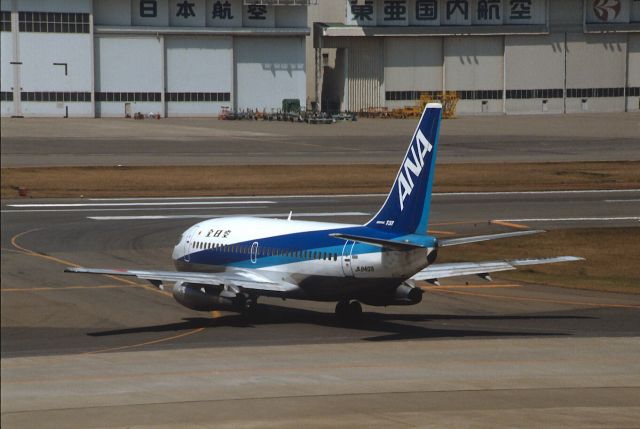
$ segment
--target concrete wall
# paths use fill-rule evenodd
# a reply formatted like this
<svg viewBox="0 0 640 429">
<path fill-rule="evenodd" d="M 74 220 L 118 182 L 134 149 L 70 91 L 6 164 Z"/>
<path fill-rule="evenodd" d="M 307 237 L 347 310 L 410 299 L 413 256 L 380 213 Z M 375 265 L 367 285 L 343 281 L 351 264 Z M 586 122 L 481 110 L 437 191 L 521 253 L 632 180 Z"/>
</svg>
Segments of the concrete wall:
<svg viewBox="0 0 640 429">
<path fill-rule="evenodd" d="M 93 0 L 93 5 L 94 21 L 95 25 L 122 26 L 130 26 L 132 22 L 131 5 L 131 0 Z"/>
<path fill-rule="evenodd" d="M 17 3 L 18 11 L 34 11 L 49 12 L 53 10 L 60 12 L 90 13 L 92 9 L 92 4 L 91 0 L 18 0 Z"/>
</svg>

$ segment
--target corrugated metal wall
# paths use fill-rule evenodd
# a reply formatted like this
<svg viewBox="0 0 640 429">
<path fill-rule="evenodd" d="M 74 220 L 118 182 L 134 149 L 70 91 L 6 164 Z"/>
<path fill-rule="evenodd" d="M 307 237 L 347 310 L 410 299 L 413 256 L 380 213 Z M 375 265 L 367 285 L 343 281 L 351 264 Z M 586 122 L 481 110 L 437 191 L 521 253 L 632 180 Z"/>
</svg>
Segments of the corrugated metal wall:
<svg viewBox="0 0 640 429">
<path fill-rule="evenodd" d="M 383 40 L 374 38 L 350 39 L 347 50 L 347 80 L 348 96 L 347 109 L 351 111 L 359 111 L 366 108 L 384 106 L 384 53 Z"/>
</svg>

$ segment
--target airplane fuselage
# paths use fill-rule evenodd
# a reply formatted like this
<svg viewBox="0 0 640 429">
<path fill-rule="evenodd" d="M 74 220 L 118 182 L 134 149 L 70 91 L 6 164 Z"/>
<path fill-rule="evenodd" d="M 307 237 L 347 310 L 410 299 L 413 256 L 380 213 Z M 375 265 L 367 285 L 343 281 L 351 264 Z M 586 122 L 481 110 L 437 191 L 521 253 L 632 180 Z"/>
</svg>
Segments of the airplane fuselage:
<svg viewBox="0 0 640 429">
<path fill-rule="evenodd" d="M 178 271 L 197 272 L 222 272 L 230 270 L 257 270 L 262 275 L 274 281 L 285 281 L 299 286 L 299 294 L 295 298 L 314 300 L 331 301 L 368 296 L 375 290 L 377 298 L 363 300 L 375 304 L 376 299 L 395 291 L 400 284 L 435 260 L 436 239 L 431 237 L 432 245 L 421 249 L 405 250 L 392 250 L 373 245 L 332 237 L 333 233 L 356 233 L 364 231 L 371 233 L 370 229 L 362 226 L 345 224 L 243 217 L 208 219 L 195 225 L 185 231 L 173 252 L 173 260 Z"/>
</svg>

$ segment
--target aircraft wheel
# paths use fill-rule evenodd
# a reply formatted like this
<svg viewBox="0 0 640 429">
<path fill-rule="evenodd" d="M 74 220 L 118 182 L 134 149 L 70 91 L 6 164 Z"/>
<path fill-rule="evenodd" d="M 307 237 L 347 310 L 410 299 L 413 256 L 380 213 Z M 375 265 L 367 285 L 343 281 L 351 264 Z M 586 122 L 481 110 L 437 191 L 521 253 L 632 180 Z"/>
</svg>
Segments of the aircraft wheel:
<svg viewBox="0 0 640 429">
<path fill-rule="evenodd" d="M 348 308 L 349 317 L 353 319 L 357 319 L 361 317 L 362 313 L 362 307 L 360 303 L 360 302 L 354 300 L 349 303 Z"/>
<path fill-rule="evenodd" d="M 242 312 L 250 314 L 255 312 L 258 306 L 258 302 L 257 296 L 246 296 L 241 305 Z"/>
<path fill-rule="evenodd" d="M 348 315 L 349 311 L 349 302 L 347 301 L 339 301 L 336 305 L 335 309 L 335 313 L 338 318 L 342 319 L 346 319 Z"/>
</svg>

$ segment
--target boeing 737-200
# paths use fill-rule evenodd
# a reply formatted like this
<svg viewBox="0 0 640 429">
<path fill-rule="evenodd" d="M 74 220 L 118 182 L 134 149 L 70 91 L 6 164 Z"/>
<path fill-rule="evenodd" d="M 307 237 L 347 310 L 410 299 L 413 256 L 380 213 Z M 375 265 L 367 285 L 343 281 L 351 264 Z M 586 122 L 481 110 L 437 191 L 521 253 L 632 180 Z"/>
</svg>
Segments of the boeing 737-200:
<svg viewBox="0 0 640 429">
<path fill-rule="evenodd" d="M 354 317 L 362 312 L 361 303 L 373 306 L 412 305 L 421 302 L 423 291 L 415 282 L 428 281 L 437 284 L 439 279 L 457 276 L 476 275 L 489 279 L 489 273 L 514 269 L 519 266 L 574 261 L 582 258 L 565 256 L 542 259 L 524 259 L 435 264 L 438 249 L 442 247 L 531 234 L 543 231 L 530 230 L 461 238 L 439 239 L 427 234 L 435 163 L 442 109 L 440 104 L 430 103 L 425 108 L 390 192 L 380 210 L 365 225 L 357 225 L 251 217 L 232 217 L 207 220 L 196 224 L 185 231 L 173 251 L 173 258 L 177 271 L 129 270 L 86 268 L 66 268 L 67 272 L 130 276 L 150 281 L 155 287 L 164 288 L 163 282 L 173 282 L 173 296 L 181 304 L 193 310 L 205 311 L 216 310 L 246 311 L 254 308 L 259 297 L 264 296 L 292 299 L 336 302 L 335 313 L 341 317 Z"/>
</svg>

